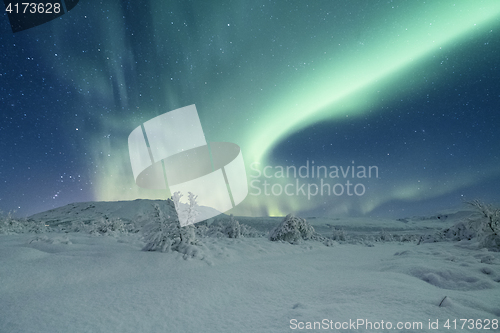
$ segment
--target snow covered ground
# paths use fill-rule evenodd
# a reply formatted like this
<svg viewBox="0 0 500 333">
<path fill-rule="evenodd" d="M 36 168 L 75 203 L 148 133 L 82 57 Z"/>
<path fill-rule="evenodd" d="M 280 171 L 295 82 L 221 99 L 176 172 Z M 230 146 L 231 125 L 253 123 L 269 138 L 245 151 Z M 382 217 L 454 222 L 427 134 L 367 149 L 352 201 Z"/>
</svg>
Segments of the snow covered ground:
<svg viewBox="0 0 500 333">
<path fill-rule="evenodd" d="M 0 235 L 0 332 L 283 332 L 306 331 L 357 332 L 429 332 L 466 331 L 470 332 L 499 331 L 498 322 L 500 315 L 500 253 L 481 249 L 475 241 L 424 243 L 417 245 L 416 241 L 382 241 L 380 235 L 416 235 L 450 226 L 468 212 L 424 218 L 411 218 L 399 221 L 363 219 L 339 219 L 313 218 L 308 220 L 322 235 L 331 236 L 334 229 L 342 229 L 357 241 L 335 242 L 305 241 L 297 245 L 269 241 L 267 237 L 240 238 L 202 237 L 198 253 L 193 257 L 176 252 L 163 253 L 141 251 L 144 245 L 139 233 L 115 233 L 97 236 L 81 232 L 64 232 L 9 234 Z M 67 218 L 63 224 L 71 220 L 86 219 L 83 209 L 89 206 L 94 218 L 104 215 L 134 219 L 130 211 L 147 217 L 149 202 L 137 200 L 135 209 L 128 202 L 129 212 L 103 203 L 80 204 L 45 213 L 45 223 L 62 224 L 61 215 Z M 282 218 L 241 218 L 236 219 L 264 233 L 278 225 Z M 438 321 L 438 329 L 429 329 L 429 323 Z M 463 326 L 461 319 L 473 319 Z M 44 220 L 40 214 L 32 219 Z M 444 327 L 448 319 L 450 329 Z"/>
</svg>

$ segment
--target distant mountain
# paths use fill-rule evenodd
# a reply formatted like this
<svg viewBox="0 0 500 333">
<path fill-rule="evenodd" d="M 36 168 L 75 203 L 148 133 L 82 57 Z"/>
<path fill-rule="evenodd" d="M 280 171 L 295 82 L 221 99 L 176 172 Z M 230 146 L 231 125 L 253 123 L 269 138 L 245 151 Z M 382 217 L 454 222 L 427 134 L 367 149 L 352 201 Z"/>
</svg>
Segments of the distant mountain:
<svg viewBox="0 0 500 333">
<path fill-rule="evenodd" d="M 154 200 L 138 199 L 133 201 L 96 202 L 73 203 L 68 205 L 30 216 L 28 219 L 31 219 L 45 222 L 45 224 L 53 226 L 63 223 L 70 223 L 76 220 L 86 222 L 95 221 L 101 218 L 119 218 L 125 221 L 143 221 L 153 214 L 155 204 L 159 206 L 162 211 L 167 215 L 176 213 L 170 211 L 171 209 L 166 200 Z M 223 214 L 209 207 L 199 206 L 200 216 L 215 216 Z"/>
</svg>

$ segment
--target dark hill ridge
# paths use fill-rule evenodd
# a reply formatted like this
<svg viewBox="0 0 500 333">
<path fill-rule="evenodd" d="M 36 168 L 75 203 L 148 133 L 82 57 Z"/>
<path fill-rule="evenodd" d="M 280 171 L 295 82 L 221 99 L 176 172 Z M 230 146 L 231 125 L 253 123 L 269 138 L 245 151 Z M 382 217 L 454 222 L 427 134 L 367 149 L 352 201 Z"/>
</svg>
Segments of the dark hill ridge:
<svg viewBox="0 0 500 333">
<path fill-rule="evenodd" d="M 43 221 L 45 224 L 53 226 L 58 224 L 72 222 L 76 220 L 87 222 L 94 221 L 103 218 L 119 218 L 126 222 L 129 221 L 141 221 L 154 214 L 154 205 L 158 205 L 163 212 L 167 215 L 172 214 L 176 214 L 176 212 L 172 211 L 166 200 L 155 200 L 137 199 L 132 201 L 95 202 L 88 202 L 74 203 L 30 216 L 28 219 Z M 213 209 L 209 207 L 200 206 L 200 210 L 201 214 L 212 213 Z"/>
</svg>

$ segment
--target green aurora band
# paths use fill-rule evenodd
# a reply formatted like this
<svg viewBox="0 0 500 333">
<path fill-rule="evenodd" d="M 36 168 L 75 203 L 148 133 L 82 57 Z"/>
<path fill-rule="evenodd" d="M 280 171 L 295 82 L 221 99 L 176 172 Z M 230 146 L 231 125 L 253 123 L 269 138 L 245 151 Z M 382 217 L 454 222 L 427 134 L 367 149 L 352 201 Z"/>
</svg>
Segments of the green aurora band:
<svg viewBox="0 0 500 333">
<path fill-rule="evenodd" d="M 165 198 L 170 193 L 140 188 L 135 185 L 131 171 L 127 146 L 127 137 L 131 130 L 156 115 L 196 102 L 207 141 L 228 141 L 240 144 L 248 173 L 251 162 L 259 162 L 263 165 L 273 162 L 270 153 L 275 146 L 297 131 L 322 121 L 362 116 L 380 104 L 381 97 L 421 83 L 422 79 L 408 80 L 407 76 L 416 66 L 423 66 L 436 52 L 452 48 L 453 43 L 499 27 L 500 1 L 476 1 L 436 2 L 402 2 L 395 8 L 390 4 L 371 14 L 364 21 L 364 26 L 347 35 L 334 35 L 330 32 L 314 31 L 314 37 L 288 34 L 290 44 L 296 38 L 301 45 L 299 53 L 291 54 L 276 47 L 276 57 L 295 64 L 295 70 L 288 72 L 273 71 L 271 63 L 259 58 L 258 42 L 243 34 L 263 34 L 257 29 L 236 28 L 236 32 L 227 32 L 226 28 L 248 20 L 245 8 L 226 8 L 226 20 L 205 16 L 203 22 L 219 33 L 213 42 L 221 51 L 216 62 L 204 67 L 195 52 L 209 52 L 199 42 L 203 38 L 178 38 L 187 54 L 192 56 L 195 69 L 186 66 L 176 77 L 151 61 L 138 67 L 137 62 L 130 50 L 130 36 L 118 22 L 123 13 L 117 6 L 108 12 L 110 17 L 102 31 L 106 42 L 102 48 L 110 51 L 97 63 L 81 58 L 82 70 L 75 78 L 83 91 L 92 90 L 88 94 L 82 93 L 82 103 L 91 104 L 97 93 L 103 100 L 118 94 L 122 109 L 138 111 L 128 115 L 96 117 L 101 129 L 94 137 L 89 150 L 95 162 L 95 200 L 130 200 L 138 198 Z M 395 184 L 375 198 L 337 205 L 335 212 L 348 212 L 352 205 L 360 205 L 363 212 L 369 212 L 384 203 L 394 199 L 413 200 L 438 196 L 498 174 L 498 170 L 487 166 L 481 176 L 462 175 L 438 191 L 425 181 L 425 175 L 419 175 L 422 182 L 418 188 L 412 180 Z M 249 195 L 245 201 L 231 212 L 243 215 L 280 215 L 303 209 L 312 209 L 320 204 L 297 197 L 258 197 Z M 161 35 L 172 36 L 171 27 L 161 14 L 153 14 L 151 25 L 154 29 L 157 53 L 165 52 L 169 45 Z M 167 78 L 161 86 L 138 87 L 133 97 L 125 87 L 130 85 L 123 67 L 133 68 L 132 76 L 140 81 L 142 75 L 157 78 L 163 76 Z M 241 46 L 238 55 L 242 60 L 237 64 L 238 72 L 225 80 L 223 76 L 234 69 L 221 66 L 231 57 L 223 50 L 231 48 L 235 40 L 249 43 L 248 47 Z M 175 88 L 176 84 L 194 85 L 192 90 L 200 94 L 184 96 Z M 175 12 L 175 5 L 158 4 L 156 13 Z M 95 68 L 105 66 L 115 82 L 111 85 L 108 76 L 99 72 L 88 75 Z M 221 79 L 215 80 L 210 76 L 216 63 Z M 293 13 L 288 20 L 302 21 L 302 13 Z M 143 101 L 156 99 L 161 107 Z M 108 132 L 114 133 L 114 138 L 105 138 Z M 263 26 L 261 30 L 270 31 L 272 26 Z"/>
</svg>

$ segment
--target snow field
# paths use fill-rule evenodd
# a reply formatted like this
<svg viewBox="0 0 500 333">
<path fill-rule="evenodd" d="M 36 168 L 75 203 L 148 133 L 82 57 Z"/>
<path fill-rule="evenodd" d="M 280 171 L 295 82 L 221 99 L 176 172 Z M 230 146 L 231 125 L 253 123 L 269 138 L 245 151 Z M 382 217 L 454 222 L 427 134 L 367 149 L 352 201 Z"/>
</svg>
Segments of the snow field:
<svg viewBox="0 0 500 333">
<path fill-rule="evenodd" d="M 165 253 L 140 251 L 144 245 L 135 234 L 118 237 L 95 237 L 80 233 L 59 234 L 52 233 L 44 236 L 30 234 L 0 235 L 0 332 L 291 332 L 290 319 L 311 323 L 325 319 L 342 322 L 360 318 L 374 322 L 422 322 L 424 329 L 417 332 L 436 332 L 427 328 L 428 321 L 465 318 L 470 319 L 492 319 L 500 317 L 500 280 L 499 253 L 475 250 L 472 242 L 447 242 L 423 244 L 388 242 L 368 246 L 334 243 L 334 247 L 328 247 L 319 242 L 309 241 L 296 245 L 270 241 L 265 238 L 203 238 L 199 256 L 191 258 L 176 252 Z M 369 331 L 347 329 L 342 332 L 358 332 Z"/>
</svg>

